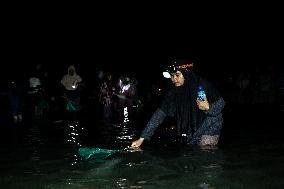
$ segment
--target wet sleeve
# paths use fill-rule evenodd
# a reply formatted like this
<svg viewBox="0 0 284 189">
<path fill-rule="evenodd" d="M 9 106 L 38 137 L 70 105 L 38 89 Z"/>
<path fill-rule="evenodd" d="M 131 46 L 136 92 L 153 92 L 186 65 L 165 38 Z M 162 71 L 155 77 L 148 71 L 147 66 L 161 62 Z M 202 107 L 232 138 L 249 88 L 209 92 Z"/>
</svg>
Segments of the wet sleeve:
<svg viewBox="0 0 284 189">
<path fill-rule="evenodd" d="M 82 82 L 82 79 L 78 74 L 77 77 L 78 82 Z"/>
<path fill-rule="evenodd" d="M 63 76 L 60 82 L 64 87 L 66 84 L 66 78 L 67 77 Z"/>
<path fill-rule="evenodd" d="M 162 123 L 166 116 L 166 115 L 161 109 L 157 109 L 155 113 L 152 116 L 150 120 L 147 124 L 145 129 L 143 131 L 141 135 L 141 137 L 145 139 L 146 140 L 150 140 L 150 139 L 153 135 L 158 126 Z"/>
<path fill-rule="evenodd" d="M 210 104 L 209 109 L 210 110 L 206 111 L 206 114 L 210 116 L 216 116 L 220 114 L 223 109 L 225 105 L 225 102 L 223 98 L 222 97 L 220 98 L 216 101 Z"/>
</svg>

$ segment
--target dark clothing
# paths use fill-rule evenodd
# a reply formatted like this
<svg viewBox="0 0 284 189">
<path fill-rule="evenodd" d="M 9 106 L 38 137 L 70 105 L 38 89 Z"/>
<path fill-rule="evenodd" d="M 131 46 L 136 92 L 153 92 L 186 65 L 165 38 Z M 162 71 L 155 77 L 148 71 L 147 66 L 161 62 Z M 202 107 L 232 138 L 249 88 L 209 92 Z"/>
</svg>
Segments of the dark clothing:
<svg viewBox="0 0 284 189">
<path fill-rule="evenodd" d="M 10 95 L 9 93 L 10 104 L 11 112 L 13 116 L 18 116 L 16 115 L 22 114 L 22 107 L 21 100 L 21 96 L 20 96 L 16 94 L 11 93 Z"/>
<path fill-rule="evenodd" d="M 9 88 L 8 95 L 10 103 L 10 109 L 13 116 L 19 115 L 22 114 L 22 100 L 24 93 L 24 84 L 20 82 L 16 81 L 18 82 L 11 82 Z"/>
<path fill-rule="evenodd" d="M 191 72 L 187 73 L 184 73 L 185 81 L 184 85 L 180 87 L 175 87 L 170 90 L 164 98 L 160 107 L 153 115 L 141 135 L 145 140 L 149 140 L 158 126 L 162 123 L 166 116 L 174 117 L 177 121 L 177 136 L 184 139 L 181 141 L 192 144 L 196 144 L 199 142 L 202 135 L 220 135 L 220 131 L 222 127 L 223 120 L 221 111 L 224 107 L 225 103 L 223 99 L 211 84 L 203 79 L 202 79 Z M 196 103 L 197 95 L 197 86 L 201 84 L 205 90 L 206 96 L 209 103 L 209 111 L 203 111 L 198 108 Z"/>
</svg>

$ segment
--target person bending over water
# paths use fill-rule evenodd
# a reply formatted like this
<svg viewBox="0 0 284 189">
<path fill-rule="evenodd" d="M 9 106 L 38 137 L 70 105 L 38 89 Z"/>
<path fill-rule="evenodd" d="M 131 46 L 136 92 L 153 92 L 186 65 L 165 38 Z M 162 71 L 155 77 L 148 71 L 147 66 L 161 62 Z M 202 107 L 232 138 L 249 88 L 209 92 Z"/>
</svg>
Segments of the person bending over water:
<svg viewBox="0 0 284 189">
<path fill-rule="evenodd" d="M 193 63 L 191 60 L 185 59 L 176 59 L 173 64 L 174 65 L 169 66 L 165 72 L 163 72 L 164 77 L 170 78 L 174 86 L 166 94 L 159 108 L 154 113 L 141 134 L 139 139 L 132 142 L 131 148 L 137 149 L 143 144 L 144 140 L 149 141 L 157 128 L 164 120 L 168 116 L 175 118 L 177 125 L 177 134 L 180 143 L 201 146 L 214 146 L 218 144 L 220 133 L 222 127 L 223 121 L 222 111 L 224 107 L 225 102 L 216 89 L 207 81 L 196 74 L 192 71 Z M 205 94 L 199 94 L 201 88 L 204 89 Z"/>
</svg>

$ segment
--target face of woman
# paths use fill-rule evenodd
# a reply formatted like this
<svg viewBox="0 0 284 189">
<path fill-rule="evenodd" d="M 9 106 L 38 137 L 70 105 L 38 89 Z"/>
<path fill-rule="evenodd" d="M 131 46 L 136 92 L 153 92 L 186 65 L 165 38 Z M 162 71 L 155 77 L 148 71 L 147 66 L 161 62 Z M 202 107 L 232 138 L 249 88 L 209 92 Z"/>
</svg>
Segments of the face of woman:
<svg viewBox="0 0 284 189">
<path fill-rule="evenodd" d="M 171 80 L 176 87 L 182 86 L 184 83 L 184 78 L 182 73 L 178 71 L 178 72 L 171 75 Z"/>
<path fill-rule="evenodd" d="M 72 76 L 74 75 L 75 71 L 74 69 L 69 69 L 68 74 Z"/>
</svg>

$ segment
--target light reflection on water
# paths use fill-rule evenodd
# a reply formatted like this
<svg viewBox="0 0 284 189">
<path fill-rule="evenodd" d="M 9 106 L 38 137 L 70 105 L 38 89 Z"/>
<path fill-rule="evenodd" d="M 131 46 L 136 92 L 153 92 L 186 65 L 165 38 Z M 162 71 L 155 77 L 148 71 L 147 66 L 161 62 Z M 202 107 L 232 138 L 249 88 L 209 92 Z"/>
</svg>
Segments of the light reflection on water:
<svg viewBox="0 0 284 189">
<path fill-rule="evenodd" d="M 41 161 L 40 146 L 44 144 L 44 141 L 41 139 L 40 134 L 39 128 L 37 125 L 33 124 L 29 129 L 27 133 L 26 138 L 27 143 L 26 144 L 27 150 L 29 150 L 31 155 L 30 156 L 31 165 L 31 170 L 28 170 L 24 173 L 26 174 L 39 175 L 44 175 L 44 174 L 41 170 L 40 166 L 37 165 L 39 165 Z"/>
<path fill-rule="evenodd" d="M 60 125 L 50 125 L 44 130 L 41 125 L 34 124 L 28 129 L 23 143 L 16 148 L 10 150 L 1 160 L 1 170 L 9 170 L 1 173 L 0 184 L 5 188 L 57 188 L 161 188 L 165 189 L 186 188 L 199 188 L 203 189 L 222 188 L 282 188 L 283 182 L 281 178 L 284 162 L 284 154 L 278 153 L 283 151 L 284 146 L 272 141 L 258 145 L 249 142 L 249 136 L 243 138 L 244 143 L 237 144 L 223 145 L 215 149 L 195 149 L 187 147 L 170 145 L 162 145 L 158 146 L 147 144 L 139 151 L 133 152 L 127 148 L 135 136 L 135 122 L 130 121 L 112 124 L 95 123 L 100 133 L 94 136 L 101 136 L 98 143 L 94 143 L 93 147 L 103 146 L 112 149 L 121 149 L 121 151 L 103 159 L 97 159 L 81 160 L 77 153 L 78 148 L 84 146 L 84 138 L 86 134 L 85 125 L 79 122 L 65 122 Z M 51 135 L 46 133 L 60 133 L 58 137 L 50 139 Z"/>
<path fill-rule="evenodd" d="M 66 139 L 64 140 L 68 141 L 66 142 L 72 145 L 74 149 L 80 148 L 82 145 L 80 140 L 81 140 L 80 136 L 84 130 L 84 126 L 83 128 L 78 121 L 68 121 L 66 124 Z M 80 159 L 79 158 L 78 154 L 76 152 L 74 153 L 73 154 L 73 160 L 71 164 L 73 166 L 78 164 Z"/>
</svg>

